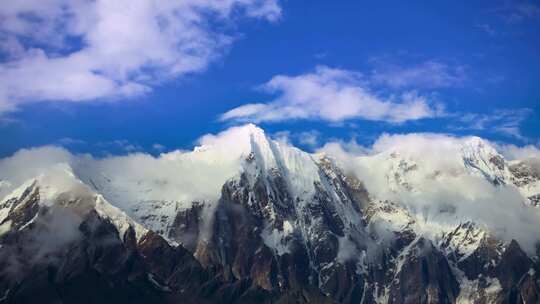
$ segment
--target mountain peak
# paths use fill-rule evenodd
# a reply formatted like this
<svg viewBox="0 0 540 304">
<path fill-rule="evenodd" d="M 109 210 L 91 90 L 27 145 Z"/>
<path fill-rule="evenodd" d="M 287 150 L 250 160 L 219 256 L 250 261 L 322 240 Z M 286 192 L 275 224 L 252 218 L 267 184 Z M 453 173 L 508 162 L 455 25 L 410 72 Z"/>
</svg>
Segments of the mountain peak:
<svg viewBox="0 0 540 304">
<path fill-rule="evenodd" d="M 472 136 L 465 141 L 462 146 L 462 151 L 469 154 L 473 153 L 477 154 L 492 155 L 499 155 L 499 154 L 496 149 L 492 146 L 490 142 L 481 138 L 476 136 Z"/>
<path fill-rule="evenodd" d="M 538 196 L 536 177 L 525 168 L 510 168 L 489 142 L 476 137 L 425 141 L 384 146 L 377 154 L 353 158 L 340 163 L 303 151 L 283 142 L 273 140 L 260 128 L 252 123 L 201 138 L 199 147 L 192 152 L 176 151 L 162 154 L 158 157 L 139 154 L 101 159 L 74 157 L 29 171 L 33 178 L 24 183 L 18 179 L 3 179 L 0 183 L 3 192 L 23 184 L 0 202 L 0 249 L 22 236 L 36 233 L 33 226 L 64 222 L 64 210 L 76 214 L 68 229 L 87 233 L 90 223 L 106 223 L 106 236 L 117 241 L 111 251 L 125 245 L 135 252 L 142 247 L 142 263 L 154 257 L 161 262 L 151 264 L 160 270 L 151 273 L 150 280 L 168 291 L 185 290 L 175 285 L 179 278 L 157 277 L 163 268 L 191 279 L 193 272 L 176 271 L 176 256 L 167 254 L 167 248 L 176 248 L 205 268 L 216 270 L 216 275 L 225 278 L 227 269 L 234 269 L 236 279 L 254 282 L 254 287 L 278 293 L 301 281 L 329 296 L 336 296 L 335 303 L 345 303 L 334 286 L 348 290 L 354 285 L 360 287 L 353 294 L 389 299 L 404 292 L 395 279 L 419 280 L 419 274 L 431 271 L 430 279 L 459 283 L 461 288 L 474 288 L 471 283 L 492 274 L 493 267 L 512 269 L 514 261 L 499 258 L 499 252 L 514 237 L 526 254 L 535 255 L 538 221 L 533 205 L 523 207 L 521 198 Z M 526 191 L 523 197 L 510 187 L 515 179 L 514 172 Z M 527 265 L 527 256 L 517 249 L 512 253 L 520 258 L 519 263 Z M 85 243 L 95 235 L 82 233 L 80 241 Z M 518 289 L 523 279 L 517 276 L 512 282 Z M 56 226 L 44 226 L 48 232 L 57 233 Z M 67 261 L 80 261 L 79 256 L 74 255 Z M 12 159 L 19 167 L 27 162 Z M 2 249 L 5 255 L 18 251 Z M 298 278 L 280 275 L 295 273 Z M 317 278 L 319 284 L 314 285 L 310 278 Z M 31 159 L 40 159 L 40 154 L 33 154 Z M 30 278 L 35 274 L 28 272 L 24 278 Z M 71 252 L 57 246 L 60 252 Z M 445 272 L 445 277 L 433 275 Z M 486 177 L 493 185 L 483 182 Z"/>
<path fill-rule="evenodd" d="M 239 128 L 244 129 L 248 131 L 252 134 L 256 134 L 263 135 L 263 137 L 265 133 L 263 129 L 256 125 L 252 123 L 248 123 L 242 126 L 239 126 Z"/>
<path fill-rule="evenodd" d="M 249 143 L 250 151 L 255 153 L 257 149 L 262 150 L 261 152 L 267 152 L 263 150 L 267 150 L 270 149 L 270 143 L 271 139 L 267 137 L 264 130 L 254 124 L 251 123 L 238 127 L 238 141 L 247 142 Z"/>
<path fill-rule="evenodd" d="M 265 145 L 269 140 L 264 131 L 264 130 L 255 125 L 250 123 L 244 125 L 232 127 L 215 135 L 212 134 L 206 135 L 199 139 L 200 146 L 195 148 L 193 152 L 203 152 L 212 149 L 222 150 L 228 154 L 234 154 L 234 152 L 245 153 L 251 153 L 253 144 L 256 143 L 259 145 Z"/>
<path fill-rule="evenodd" d="M 489 142 L 478 137 L 472 137 L 466 141 L 465 141 L 461 148 L 462 157 L 465 167 L 474 172 L 483 176 L 494 184 L 504 184 L 504 181 L 509 179 L 508 176 L 507 164 L 504 158 Z"/>
</svg>

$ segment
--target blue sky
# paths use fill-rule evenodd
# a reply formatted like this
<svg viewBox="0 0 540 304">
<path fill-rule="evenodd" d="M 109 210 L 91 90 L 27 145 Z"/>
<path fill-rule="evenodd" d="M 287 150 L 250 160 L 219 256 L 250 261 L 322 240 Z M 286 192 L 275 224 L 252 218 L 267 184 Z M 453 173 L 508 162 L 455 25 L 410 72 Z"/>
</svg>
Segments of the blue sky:
<svg viewBox="0 0 540 304">
<path fill-rule="evenodd" d="M 0 11 L 0 134 L 4 139 L 0 148 L 0 157 L 10 155 L 19 149 L 50 144 L 62 145 L 73 151 L 98 155 L 144 151 L 154 153 L 177 148 L 190 149 L 202 134 L 218 132 L 235 124 L 254 122 L 275 136 L 286 135 L 296 145 L 311 151 L 328 140 L 355 140 L 362 144 L 370 144 L 382 133 L 432 132 L 482 136 L 491 140 L 520 145 L 540 145 L 540 1 L 469 1 L 459 4 L 452 1 L 429 3 L 422 1 L 380 1 L 374 4 L 355 1 L 276 1 L 272 0 L 234 1 L 190 1 L 164 8 L 147 5 L 145 1 L 133 8 L 119 0 L 117 7 L 97 2 L 53 0 L 48 3 L 28 0 L 6 5 Z"/>
</svg>

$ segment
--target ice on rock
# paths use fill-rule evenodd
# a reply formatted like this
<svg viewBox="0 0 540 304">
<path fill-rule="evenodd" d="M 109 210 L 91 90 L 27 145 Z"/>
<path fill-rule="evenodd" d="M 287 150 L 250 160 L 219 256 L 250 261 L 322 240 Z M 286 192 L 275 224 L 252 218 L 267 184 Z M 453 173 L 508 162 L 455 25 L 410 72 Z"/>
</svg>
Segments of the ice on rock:
<svg viewBox="0 0 540 304">
<path fill-rule="evenodd" d="M 314 182 L 319 181 L 319 169 L 312 155 L 291 146 L 269 139 L 266 135 L 263 130 L 252 124 L 248 124 L 240 129 L 249 140 L 250 145 L 247 152 L 253 154 L 257 164 L 257 169 L 256 174 L 268 174 L 271 169 L 276 169 L 279 173 L 283 174 L 290 188 L 296 196 L 305 198 L 314 192 Z"/>
<path fill-rule="evenodd" d="M 141 153 L 124 156 L 112 156 L 101 159 L 73 156 L 58 158 L 67 160 L 50 165 L 47 170 L 56 174 L 34 175 L 25 178 L 36 178 L 41 183 L 40 192 L 44 203 L 51 202 L 75 180 L 78 187 L 84 186 L 138 223 L 167 237 L 178 213 L 191 208 L 194 202 L 203 205 L 208 214 L 219 202 L 223 185 L 246 176 L 250 187 L 248 204 L 252 203 L 254 186 L 257 181 L 265 182 L 268 197 L 276 197 L 272 191 L 284 191 L 287 195 L 287 215 L 276 220 L 278 206 L 267 205 L 270 225 L 266 234 L 285 239 L 293 234 L 306 238 L 317 237 L 316 220 L 311 223 L 303 219 L 309 211 L 310 204 L 322 203 L 315 200 L 325 200 L 331 210 L 328 215 L 336 218 L 346 234 L 362 228 L 362 219 L 353 206 L 359 202 L 349 202 L 340 183 L 340 169 L 351 171 L 366 189 L 372 203 L 388 201 L 395 203 L 398 211 L 390 212 L 380 209 L 372 219 L 380 231 L 395 231 L 411 229 L 420 234 L 428 234 L 433 240 L 454 229 L 462 222 L 475 219 L 470 217 L 469 207 L 458 202 L 474 203 L 489 201 L 492 196 L 514 198 L 522 195 L 524 201 L 540 194 L 540 183 L 527 165 L 509 164 L 490 143 L 477 137 L 445 139 L 441 147 L 396 145 L 378 151 L 374 154 L 351 158 L 346 164 L 336 162 L 336 168 L 324 168 L 321 156 L 304 152 L 288 144 L 273 140 L 260 128 L 252 124 L 234 127 L 214 135 L 206 135 L 199 140 L 199 146 L 190 151 L 175 151 L 162 154 L 157 157 Z M 11 192 L 21 184 L 3 176 L 0 182 L 0 193 Z M 271 185 L 278 177 L 286 189 L 277 189 Z M 512 189 L 520 192 L 513 197 Z M 0 208 L 0 217 L 6 211 Z"/>
<path fill-rule="evenodd" d="M 102 195 L 96 193 L 74 175 L 70 166 L 64 163 L 60 163 L 42 172 L 38 177 L 28 180 L 4 198 L 0 204 L 0 223 L 11 213 L 25 206 L 25 201 L 30 197 L 23 198 L 23 194 L 34 189 L 38 189 L 39 197 L 39 205 L 43 207 L 50 207 L 53 205 L 60 205 L 66 207 L 73 207 L 75 212 L 80 213 L 81 218 L 90 210 L 95 210 L 101 217 L 109 220 L 118 230 L 120 239 L 123 239 L 124 234 L 131 226 L 134 230 L 138 240 L 145 234 L 147 230 L 133 220 L 122 211 L 105 200 Z M 39 213 L 36 213 L 36 216 L 19 228 L 23 229 L 36 219 Z M 18 204 L 13 208 L 14 203 Z"/>
<path fill-rule="evenodd" d="M 472 172 L 483 176 L 488 180 L 495 184 L 506 184 L 510 177 L 510 173 L 504 157 L 500 154 L 489 144 L 480 138 L 478 137 L 472 137 L 462 145 L 461 150 L 464 166 Z"/>
</svg>

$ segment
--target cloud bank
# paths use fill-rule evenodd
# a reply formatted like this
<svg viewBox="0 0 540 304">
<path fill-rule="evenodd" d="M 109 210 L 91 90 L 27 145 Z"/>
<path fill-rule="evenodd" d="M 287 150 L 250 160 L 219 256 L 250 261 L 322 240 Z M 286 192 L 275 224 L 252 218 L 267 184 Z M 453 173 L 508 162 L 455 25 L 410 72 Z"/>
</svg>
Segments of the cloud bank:
<svg viewBox="0 0 540 304">
<path fill-rule="evenodd" d="M 395 202 L 406 209 L 413 217 L 418 227 L 434 240 L 439 240 L 443 232 L 447 232 L 457 225 L 470 220 L 488 228 L 494 235 L 505 240 L 517 239 L 527 252 L 534 252 L 540 238 L 537 232 L 540 225 L 540 209 L 528 206 L 519 192 L 513 185 L 495 186 L 482 175 L 470 171 L 464 164 L 464 150 L 478 142 L 478 138 L 470 137 L 457 137 L 443 134 L 415 133 L 402 135 L 383 134 L 372 146 L 361 149 L 353 143 L 348 145 L 338 142 L 328 143 L 319 150 L 334 157 L 353 174 L 363 181 L 368 191 L 374 198 Z M 532 147 L 503 146 L 501 152 L 516 159 L 540 157 L 538 150 Z M 501 147 L 483 140 L 481 148 L 491 153 L 498 153 L 492 147 Z M 538 166 L 536 170 L 540 169 L 540 162 L 528 161 L 529 165 Z"/>
<path fill-rule="evenodd" d="M 335 122 L 358 118 L 367 120 L 397 123 L 413 120 L 434 117 L 441 113 L 436 105 L 431 105 L 426 98 L 414 92 L 406 92 L 398 96 L 383 98 L 370 91 L 358 72 L 322 66 L 318 66 L 314 72 L 295 76 L 278 75 L 262 86 L 267 92 L 278 94 L 275 99 L 266 103 L 253 103 L 240 106 L 221 115 L 221 120 L 245 121 L 258 122 L 269 121 L 274 122 L 295 119 L 314 119 Z"/>
<path fill-rule="evenodd" d="M 443 233 L 450 231 L 463 222 L 472 221 L 487 229 L 503 240 L 517 239 L 527 252 L 533 252 L 539 239 L 540 209 L 528 206 L 516 187 L 509 185 L 496 186 L 482 175 L 464 164 L 464 155 L 471 156 L 471 151 L 482 150 L 488 158 L 497 152 L 494 147 L 510 159 L 536 159 L 526 163 L 540 172 L 539 150 L 533 147 L 500 146 L 472 137 L 458 137 L 442 134 L 413 134 L 399 135 L 383 134 L 371 147 L 364 147 L 356 143 L 328 142 L 319 151 L 333 156 L 348 173 L 356 175 L 365 185 L 373 199 L 393 201 L 411 213 L 418 230 L 435 241 L 439 240 Z M 189 207 L 192 201 L 214 201 L 219 197 L 222 185 L 241 171 L 242 163 L 250 148 L 249 128 L 233 127 L 221 133 L 204 135 L 199 141 L 200 146 L 193 151 L 176 151 L 164 153 L 157 157 L 143 153 L 95 158 L 89 155 L 75 155 L 62 148 L 46 147 L 19 151 L 11 157 L 0 160 L 0 197 L 4 197 L 23 182 L 40 174 L 51 174 L 69 168 L 88 185 L 104 195 L 107 200 L 132 216 L 147 214 L 145 210 L 133 210 L 134 205 L 138 208 L 160 208 L 164 210 L 150 209 L 155 213 L 173 214 L 176 210 Z M 283 140 L 280 145 L 288 145 Z M 151 204 L 157 200 L 159 204 Z"/>
<path fill-rule="evenodd" d="M 535 158 L 540 160 L 540 151 L 537 147 L 532 145 L 528 145 L 521 147 L 515 145 L 509 144 L 498 144 L 498 149 L 507 159 L 514 160 L 521 160 L 526 159 Z"/>
<path fill-rule="evenodd" d="M 0 113 L 13 110 L 23 103 L 51 100 L 61 100 L 74 102 L 94 100 L 100 98 L 128 97 L 150 91 L 155 83 L 190 73 L 202 71 L 225 51 L 234 39 L 223 30 L 240 16 L 276 21 L 280 16 L 281 10 L 276 0 L 184 0 L 180 1 L 124 0 L 115 1 L 55 0 L 42 1 L 30 0 L 26 1 L 9 1 L 3 4 L 0 13 L 0 53 L 5 60 L 0 65 Z"/>
<path fill-rule="evenodd" d="M 143 201 L 176 201 L 187 206 L 194 201 L 210 201 L 218 199 L 225 181 L 239 173 L 241 168 L 241 162 L 249 153 L 251 145 L 247 128 L 233 127 L 220 133 L 203 135 L 198 141 L 199 145 L 192 151 L 177 150 L 155 156 L 144 153 L 132 153 L 125 155 L 103 157 L 99 158 L 86 154 L 76 155 L 61 147 L 49 146 L 20 150 L 12 156 L 0 160 L 0 199 L 28 180 L 43 174 L 57 176 L 56 170 L 67 168 L 88 185 L 104 195 L 112 203 L 129 210 L 131 203 Z"/>
</svg>

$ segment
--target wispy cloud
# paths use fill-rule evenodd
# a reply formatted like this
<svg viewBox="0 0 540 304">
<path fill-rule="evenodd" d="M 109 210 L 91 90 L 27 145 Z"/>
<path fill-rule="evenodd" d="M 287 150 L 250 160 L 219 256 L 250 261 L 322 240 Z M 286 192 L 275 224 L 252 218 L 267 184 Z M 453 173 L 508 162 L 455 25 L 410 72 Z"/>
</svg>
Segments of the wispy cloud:
<svg viewBox="0 0 540 304">
<path fill-rule="evenodd" d="M 137 152 L 140 151 L 144 151 L 143 147 L 135 143 L 133 143 L 127 140 L 112 140 L 114 141 L 99 142 L 95 145 L 99 146 L 108 151 L 108 149 L 113 150 L 118 150 L 122 152 L 129 153 Z"/>
<path fill-rule="evenodd" d="M 86 141 L 69 137 L 65 137 L 60 139 L 56 142 L 59 146 L 70 147 L 76 146 L 89 144 Z"/>
<path fill-rule="evenodd" d="M 162 152 L 165 151 L 166 147 L 163 145 L 158 143 L 154 143 L 152 146 L 153 149 L 158 152 Z"/>
<path fill-rule="evenodd" d="M 531 18 L 540 18 L 540 7 L 537 3 L 527 2 L 517 2 L 508 9 L 509 14 L 508 17 L 513 21 L 520 21 Z"/>
<path fill-rule="evenodd" d="M 321 133 L 316 130 L 309 130 L 307 131 L 298 132 L 284 131 L 280 131 L 272 134 L 272 138 L 278 141 L 283 142 L 288 144 L 297 143 L 308 148 L 312 149 L 318 147 L 320 142 L 321 137 Z"/>
<path fill-rule="evenodd" d="M 485 23 L 481 24 L 480 23 L 477 27 L 481 30 L 486 33 L 490 36 L 495 36 L 499 33 L 489 24 Z"/>
<path fill-rule="evenodd" d="M 394 88 L 414 88 L 435 89 L 459 86 L 465 82 L 466 78 L 466 67 L 458 64 L 451 65 L 440 61 L 434 60 L 427 61 L 412 65 L 399 65 L 393 64 L 379 60 L 375 60 L 375 67 L 372 72 L 371 78 L 373 82 L 385 85 Z"/>
<path fill-rule="evenodd" d="M 504 5 L 500 6 L 493 10 L 494 13 L 499 15 L 503 19 L 511 23 L 517 23 L 532 19 L 536 19 L 540 18 L 540 6 L 537 2 L 531 1 L 526 1 L 521 0 L 517 1 L 508 1 L 504 3 Z"/>
<path fill-rule="evenodd" d="M 507 135 L 522 140 L 527 140 L 521 133 L 520 129 L 522 122 L 530 116 L 531 109 L 501 109 L 492 111 L 488 113 L 468 113 L 459 115 L 458 121 L 460 122 L 460 126 L 454 126 L 453 129 L 474 130 L 486 130 Z"/>
<path fill-rule="evenodd" d="M 133 153 L 147 150 L 142 146 L 136 143 L 123 139 L 118 139 L 106 141 L 89 142 L 79 139 L 68 137 L 64 137 L 53 143 L 59 146 L 65 147 L 69 149 L 74 149 L 81 148 L 85 149 L 92 148 L 93 150 L 100 151 L 99 153 L 103 155 L 116 154 L 121 153 L 119 154 Z M 151 147 L 158 152 L 162 151 L 166 147 L 156 144 Z"/>
<path fill-rule="evenodd" d="M 337 122 L 355 118 L 360 119 L 398 123 L 437 116 L 439 112 L 438 108 L 429 102 L 426 97 L 420 95 L 413 91 L 408 91 L 396 96 L 385 98 L 378 96 L 367 87 L 358 72 L 324 66 L 318 66 L 314 72 L 294 76 L 278 75 L 262 86 L 267 92 L 278 94 L 275 99 L 266 103 L 253 103 L 242 105 L 223 114 L 220 120 L 250 121 L 254 122 L 269 121 L 281 121 L 295 119 L 315 119 L 333 122 Z"/>
<path fill-rule="evenodd" d="M 187 74 L 204 70 L 210 62 L 221 56 L 234 39 L 214 25 L 236 20 L 239 15 L 273 21 L 279 19 L 281 12 L 277 0 L 197 0 L 157 2 L 148 0 L 136 1 L 123 0 L 115 1 L 56 0 L 50 1 L 29 0 L 25 1 L 9 1 L 3 4 L 0 13 L 0 53 L 5 60 L 0 63 L 0 113 L 15 110 L 20 104 L 45 100 L 60 100 L 78 102 L 102 98 L 127 97 L 150 91 L 155 83 Z"/>
</svg>

